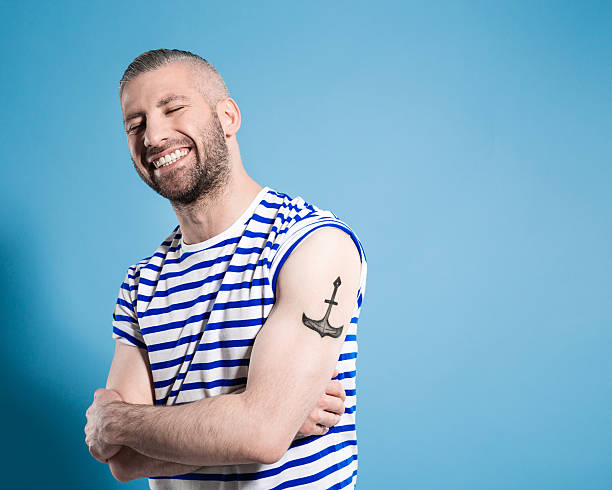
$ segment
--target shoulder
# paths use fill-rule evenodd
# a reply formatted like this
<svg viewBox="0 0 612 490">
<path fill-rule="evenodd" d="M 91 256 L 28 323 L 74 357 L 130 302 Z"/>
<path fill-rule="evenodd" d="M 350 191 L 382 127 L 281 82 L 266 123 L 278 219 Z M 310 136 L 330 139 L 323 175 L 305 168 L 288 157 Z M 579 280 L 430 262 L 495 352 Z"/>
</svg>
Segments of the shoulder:
<svg viewBox="0 0 612 490">
<path fill-rule="evenodd" d="M 340 228 L 323 226 L 310 233 L 303 241 L 287 258 L 282 271 L 279 275 L 279 281 L 285 284 L 290 281 L 302 282 L 305 278 L 331 274 L 342 274 L 358 285 L 362 263 L 360 253 L 350 235 Z"/>
<path fill-rule="evenodd" d="M 326 303 L 339 306 L 333 310 L 335 319 L 343 324 L 351 318 L 357 303 L 361 284 L 362 266 L 360 254 L 350 236 L 338 228 L 323 227 L 310 234 L 304 241 L 287 259 L 278 276 L 276 288 L 276 299 L 280 307 L 293 311 L 303 312 L 313 319 L 322 317 L 327 307 Z"/>
<path fill-rule="evenodd" d="M 279 209 L 275 223 L 276 232 L 273 240 L 275 253 L 272 257 L 270 270 L 273 290 L 277 291 L 277 283 L 283 270 L 283 276 L 297 276 L 314 271 L 315 264 L 321 267 L 332 264 L 342 268 L 347 267 L 357 271 L 360 284 L 365 280 L 365 254 L 361 243 L 352 229 L 331 211 L 322 209 L 300 197 L 294 198 L 277 192 L 273 193 L 279 200 Z M 346 270 L 342 269 L 346 275 Z"/>
<path fill-rule="evenodd" d="M 270 190 L 268 194 L 275 202 L 276 212 L 271 239 L 275 244 L 275 249 L 292 247 L 316 230 L 323 227 L 336 228 L 351 236 L 361 253 L 363 249 L 357 237 L 348 225 L 339 219 L 332 211 L 321 208 L 314 204 L 308 202 L 300 196 L 293 198 L 285 194 Z"/>
<path fill-rule="evenodd" d="M 274 221 L 274 225 L 279 233 L 279 236 L 300 221 L 305 218 L 319 213 L 324 212 L 316 206 L 306 201 L 300 196 L 292 197 L 284 193 L 269 189 L 266 198 L 269 206 L 273 206 L 276 211 Z"/>
</svg>

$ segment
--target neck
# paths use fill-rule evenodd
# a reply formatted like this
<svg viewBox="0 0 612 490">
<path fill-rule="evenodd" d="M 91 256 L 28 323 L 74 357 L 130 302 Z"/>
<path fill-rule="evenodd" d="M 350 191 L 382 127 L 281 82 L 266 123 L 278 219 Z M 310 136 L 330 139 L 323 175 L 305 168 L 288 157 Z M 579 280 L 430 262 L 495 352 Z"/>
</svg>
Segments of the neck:
<svg viewBox="0 0 612 490">
<path fill-rule="evenodd" d="M 252 179 L 241 166 L 233 168 L 225 185 L 214 193 L 206 196 L 188 205 L 172 203 L 175 212 L 180 225 L 184 244 L 191 244 L 200 243 L 221 233 L 231 226 L 245 211 L 262 187 Z"/>
</svg>

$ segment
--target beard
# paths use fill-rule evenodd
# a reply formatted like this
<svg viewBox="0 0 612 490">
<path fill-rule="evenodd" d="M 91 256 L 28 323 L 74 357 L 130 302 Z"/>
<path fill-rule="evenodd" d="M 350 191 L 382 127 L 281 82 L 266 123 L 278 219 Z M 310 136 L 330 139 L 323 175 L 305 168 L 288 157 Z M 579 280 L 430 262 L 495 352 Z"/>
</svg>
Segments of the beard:
<svg viewBox="0 0 612 490">
<path fill-rule="evenodd" d="M 160 176 L 156 175 L 153 169 L 142 171 L 132 159 L 135 169 L 144 182 L 160 195 L 170 200 L 173 204 L 182 205 L 188 205 L 207 197 L 214 195 L 226 185 L 230 173 L 229 154 L 224 132 L 217 114 L 213 111 L 211 121 L 200 133 L 200 140 L 205 156 L 203 162 L 198 150 L 190 140 L 174 140 L 168 143 L 165 148 L 151 147 L 146 152 L 153 154 L 159 153 L 169 148 L 190 147 L 196 159 L 195 164 L 181 169 L 175 169 Z"/>
</svg>

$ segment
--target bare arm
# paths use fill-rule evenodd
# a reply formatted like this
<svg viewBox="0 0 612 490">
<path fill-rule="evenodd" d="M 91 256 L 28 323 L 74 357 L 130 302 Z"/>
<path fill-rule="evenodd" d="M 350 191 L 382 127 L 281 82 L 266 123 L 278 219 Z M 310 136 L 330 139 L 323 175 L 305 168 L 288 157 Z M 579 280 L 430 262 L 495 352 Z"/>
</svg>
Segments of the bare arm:
<svg viewBox="0 0 612 490">
<path fill-rule="evenodd" d="M 125 403 L 153 406 L 153 398 L 152 381 L 148 361 L 144 350 L 116 341 L 116 347 L 107 382 L 106 388 L 118 392 Z M 124 482 L 138 478 L 154 476 L 172 476 L 192 472 L 201 466 L 187 465 L 155 459 L 141 454 L 129 447 L 123 446 L 116 455 L 109 460 L 109 467 L 114 477 L 118 480 Z"/>
<path fill-rule="evenodd" d="M 348 236 L 339 230 L 325 228 L 315 232 L 292 253 L 280 273 L 277 285 L 277 302 L 257 337 L 252 354 L 246 390 L 240 394 L 223 395 L 175 407 L 158 407 L 120 403 L 108 403 L 101 412 L 101 438 L 105 443 L 128 446 L 151 458 L 198 466 L 255 462 L 270 463 L 278 460 L 285 453 L 298 429 L 323 393 L 336 364 L 353 310 L 359 282 L 360 264 L 358 252 Z M 318 320 L 329 307 L 324 301 L 330 298 L 337 277 L 341 277 L 341 286 L 336 288 L 335 306 L 330 311 L 329 322 L 336 327 L 342 327 L 338 336 L 322 335 L 303 323 L 303 314 Z"/>
</svg>

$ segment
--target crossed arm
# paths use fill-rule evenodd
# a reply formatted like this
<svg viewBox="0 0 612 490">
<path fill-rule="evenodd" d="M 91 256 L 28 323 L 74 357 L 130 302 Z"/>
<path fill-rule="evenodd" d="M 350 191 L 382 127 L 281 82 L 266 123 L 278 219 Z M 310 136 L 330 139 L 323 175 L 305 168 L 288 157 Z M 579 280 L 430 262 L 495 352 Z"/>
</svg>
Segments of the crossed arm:
<svg viewBox="0 0 612 490">
<path fill-rule="evenodd" d="M 131 404 L 153 406 L 153 395 L 150 369 L 145 351 L 136 347 L 117 341 L 115 353 L 107 381 L 106 390 L 100 390 L 96 393 L 107 391 L 104 395 L 111 401 L 119 400 Z M 127 446 L 120 446 L 118 452 L 108 460 L 110 470 L 116 479 L 123 482 L 139 478 L 161 476 L 171 476 L 189 473 L 201 468 L 201 465 L 187 465 L 148 457 Z M 300 429 L 300 435 L 321 435 L 327 432 L 328 428 L 336 424 L 344 410 L 345 393 L 340 382 L 332 380 L 327 386 L 325 392 Z"/>
<path fill-rule="evenodd" d="M 256 462 L 271 463 L 280 459 L 287 450 L 296 433 L 317 402 L 325 399 L 325 390 L 339 356 L 353 310 L 357 293 L 361 266 L 358 252 L 348 235 L 336 229 L 324 228 L 313 233 L 290 255 L 279 275 L 275 305 L 256 339 L 252 352 L 246 389 L 243 393 L 218 396 L 179 406 L 169 407 L 153 407 L 150 387 L 137 382 L 148 369 L 144 357 L 129 376 L 117 376 L 112 366 L 107 387 L 117 391 L 99 390 L 88 412 L 87 440 L 93 455 L 103 460 L 110 459 L 110 468 L 119 480 L 142 476 L 165 476 L 190 472 L 202 466 Z M 329 321 L 332 326 L 343 328 L 337 337 L 315 331 L 303 322 L 302 314 L 316 319 L 321 318 L 328 308 L 324 300 L 330 298 L 337 277 L 342 278 L 336 297 L 337 306 L 330 310 Z M 117 347 L 116 360 L 123 355 L 123 347 Z"/>
</svg>

